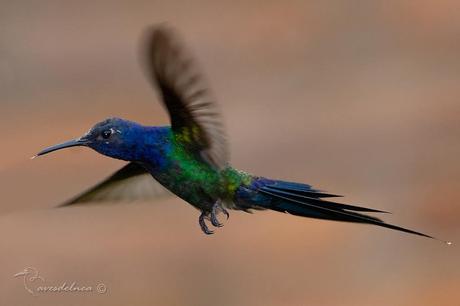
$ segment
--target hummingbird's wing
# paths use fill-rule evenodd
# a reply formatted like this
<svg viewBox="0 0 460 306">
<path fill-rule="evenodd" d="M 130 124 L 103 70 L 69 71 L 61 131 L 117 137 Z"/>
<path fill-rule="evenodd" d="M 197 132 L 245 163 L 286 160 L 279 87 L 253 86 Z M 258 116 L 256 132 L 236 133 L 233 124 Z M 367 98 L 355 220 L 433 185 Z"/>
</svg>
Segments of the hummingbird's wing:
<svg viewBox="0 0 460 306">
<path fill-rule="evenodd" d="M 172 128 L 177 138 L 191 153 L 196 154 L 213 166 L 219 169 L 225 166 L 229 157 L 226 137 L 219 109 L 191 53 L 187 50 L 175 31 L 164 25 L 159 25 L 146 32 L 143 48 L 143 57 L 148 77 L 159 89 L 163 102 L 169 113 Z"/>
<path fill-rule="evenodd" d="M 105 180 L 79 195 L 60 205 L 59 207 L 90 202 L 96 204 L 102 203 L 129 202 L 139 200 L 148 200 L 172 194 L 158 182 L 141 166 L 136 163 L 130 162 Z"/>
</svg>

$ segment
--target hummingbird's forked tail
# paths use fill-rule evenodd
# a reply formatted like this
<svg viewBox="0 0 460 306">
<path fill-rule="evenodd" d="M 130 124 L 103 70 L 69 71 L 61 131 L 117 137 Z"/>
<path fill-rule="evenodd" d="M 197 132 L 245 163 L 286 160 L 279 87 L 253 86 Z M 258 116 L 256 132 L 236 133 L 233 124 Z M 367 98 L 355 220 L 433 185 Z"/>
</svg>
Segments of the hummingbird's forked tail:
<svg viewBox="0 0 460 306">
<path fill-rule="evenodd" d="M 340 196 L 322 192 L 313 188 L 309 185 L 262 178 L 255 178 L 250 186 L 241 186 L 236 193 L 236 201 L 238 206 L 243 210 L 254 209 L 268 209 L 299 216 L 329 220 L 371 224 L 425 237 L 436 239 L 434 237 L 415 231 L 386 223 L 380 219 L 363 213 L 386 213 L 385 211 L 334 202 L 323 198 L 341 197 Z"/>
</svg>

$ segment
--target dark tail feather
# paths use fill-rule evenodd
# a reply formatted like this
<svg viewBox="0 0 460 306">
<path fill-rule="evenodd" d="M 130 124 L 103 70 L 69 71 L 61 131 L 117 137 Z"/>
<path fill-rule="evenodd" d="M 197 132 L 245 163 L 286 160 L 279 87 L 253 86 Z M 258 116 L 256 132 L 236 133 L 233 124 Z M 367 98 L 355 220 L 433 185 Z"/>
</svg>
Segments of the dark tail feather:
<svg viewBox="0 0 460 306">
<path fill-rule="evenodd" d="M 439 239 L 423 233 L 386 223 L 378 218 L 356 212 L 385 212 L 380 210 L 323 200 L 320 198 L 337 196 L 324 193 L 314 189 L 308 185 L 279 181 L 264 180 L 258 182 L 254 185 L 255 189 L 245 189 L 240 191 L 239 196 L 245 203 L 255 205 L 259 208 L 263 208 L 291 214 L 299 216 L 338 221 L 371 224 L 416 235 L 439 240 Z M 444 241 L 443 242 L 450 244 L 450 242 Z"/>
<path fill-rule="evenodd" d="M 365 215 L 334 208 L 328 206 L 328 202 L 325 200 L 323 204 L 303 202 L 292 199 L 269 192 L 268 191 L 260 190 L 260 192 L 274 197 L 279 200 L 285 200 L 280 202 L 272 208 L 270 208 L 278 211 L 283 211 L 292 214 L 306 217 L 310 217 L 312 213 L 315 215 L 319 215 L 323 216 L 321 219 L 351 222 L 372 224 L 417 235 L 435 239 L 434 237 L 415 231 L 408 229 L 385 223 L 381 220 L 377 218 Z"/>
<path fill-rule="evenodd" d="M 292 182 L 279 181 L 275 181 L 269 185 L 264 186 L 268 187 L 282 191 L 285 191 L 300 195 L 303 195 L 309 197 L 321 198 L 338 197 L 342 197 L 341 195 L 337 195 L 324 192 L 320 190 L 314 189 L 310 185 Z"/>
<path fill-rule="evenodd" d="M 329 208 L 343 210 L 358 211 L 365 212 L 386 213 L 390 212 L 363 207 L 345 204 L 329 201 L 322 200 L 321 198 L 323 198 L 322 193 L 317 193 L 311 192 L 307 197 L 306 193 L 298 194 L 288 191 L 281 190 L 273 188 L 269 186 L 266 186 L 259 189 L 259 191 L 278 195 L 297 200 L 301 202 L 305 202 L 313 204 L 325 205 Z"/>
</svg>

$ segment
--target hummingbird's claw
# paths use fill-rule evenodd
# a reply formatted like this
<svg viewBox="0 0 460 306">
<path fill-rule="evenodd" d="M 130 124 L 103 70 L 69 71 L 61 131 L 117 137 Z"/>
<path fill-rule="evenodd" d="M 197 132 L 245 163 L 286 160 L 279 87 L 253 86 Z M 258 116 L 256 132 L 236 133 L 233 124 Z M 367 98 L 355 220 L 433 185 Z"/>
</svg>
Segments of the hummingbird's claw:
<svg viewBox="0 0 460 306">
<path fill-rule="evenodd" d="M 227 210 L 222 206 L 222 202 L 219 200 L 217 201 L 216 201 L 212 207 L 211 211 L 202 211 L 200 216 L 199 219 L 199 224 L 201 228 L 202 231 L 207 235 L 213 234 L 214 232 L 215 231 L 209 229 L 206 223 L 206 220 L 209 220 L 214 227 L 218 228 L 223 226 L 224 224 L 219 221 L 217 217 L 218 213 L 221 212 L 226 216 L 228 221 L 229 215 L 229 214 Z"/>
<path fill-rule="evenodd" d="M 223 214 L 225 214 L 228 221 L 229 215 L 229 214 L 227 210 L 223 207 L 221 201 L 219 200 L 214 204 L 211 211 L 211 215 L 210 219 L 213 226 L 217 227 L 221 227 L 224 225 L 218 220 L 217 216 L 220 210 Z"/>
<path fill-rule="evenodd" d="M 208 214 L 204 212 L 202 212 L 199 218 L 199 224 L 201 228 L 201 229 L 206 235 L 210 235 L 214 233 L 214 231 L 210 230 L 206 224 L 205 219 L 209 219 Z"/>
<path fill-rule="evenodd" d="M 216 201 L 212 208 L 211 213 L 210 219 L 213 226 L 218 227 L 222 227 L 223 225 L 224 224 L 220 223 L 217 217 L 219 210 L 223 209 L 220 203 L 220 201 Z"/>
<path fill-rule="evenodd" d="M 221 206 L 222 210 L 221 210 L 224 215 L 226 216 L 226 220 L 228 220 L 230 215 L 229 216 L 229 212 L 225 209 L 222 207 Z"/>
</svg>

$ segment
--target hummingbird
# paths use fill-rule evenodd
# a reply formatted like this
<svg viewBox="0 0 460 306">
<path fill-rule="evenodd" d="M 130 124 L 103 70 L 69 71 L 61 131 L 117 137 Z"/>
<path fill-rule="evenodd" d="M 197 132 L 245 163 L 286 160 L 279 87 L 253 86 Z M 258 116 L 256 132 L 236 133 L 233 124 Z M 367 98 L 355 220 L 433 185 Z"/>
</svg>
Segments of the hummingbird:
<svg viewBox="0 0 460 306">
<path fill-rule="evenodd" d="M 169 192 L 174 194 L 200 211 L 198 222 L 201 229 L 207 235 L 213 234 L 215 229 L 224 226 L 218 217 L 220 213 L 228 219 L 230 210 L 249 212 L 260 210 L 271 210 L 292 215 L 326 220 L 341 221 L 374 225 L 426 237 L 434 238 L 426 234 L 387 223 L 368 213 L 385 213 L 385 211 L 337 202 L 333 199 L 341 196 L 318 190 L 307 184 L 267 178 L 238 170 L 230 165 L 228 142 L 219 107 L 194 57 L 176 30 L 167 25 L 163 24 L 146 29 L 142 41 L 142 61 L 147 78 L 159 94 L 160 98 L 170 117 L 171 126 L 146 126 L 121 118 L 110 118 L 98 123 L 81 137 L 46 148 L 38 153 L 35 157 L 66 148 L 77 146 L 88 147 L 103 155 L 128 162 L 125 166 L 97 185 L 60 205 L 65 206 L 88 203 L 115 202 L 154 198 Z"/>
</svg>

